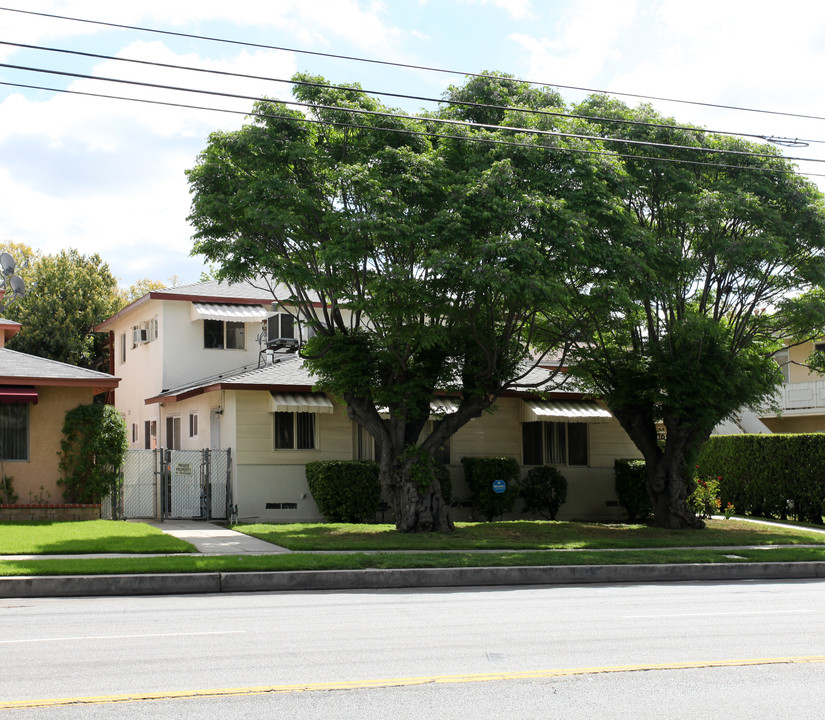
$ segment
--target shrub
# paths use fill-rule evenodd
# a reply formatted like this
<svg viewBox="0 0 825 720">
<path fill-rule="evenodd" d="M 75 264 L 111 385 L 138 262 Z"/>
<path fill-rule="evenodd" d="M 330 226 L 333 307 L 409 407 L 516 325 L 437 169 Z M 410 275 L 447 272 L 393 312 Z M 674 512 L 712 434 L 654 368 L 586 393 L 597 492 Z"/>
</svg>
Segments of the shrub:
<svg viewBox="0 0 825 720">
<path fill-rule="evenodd" d="M 652 517 L 652 507 L 646 487 L 646 465 L 644 460 L 632 459 L 615 459 L 614 467 L 615 488 L 619 504 L 627 512 L 629 522 L 646 521 Z"/>
<path fill-rule="evenodd" d="M 381 491 L 378 464 L 373 461 L 353 460 L 349 461 L 321 461 L 306 463 L 306 477 L 311 494 L 319 509 L 328 522 L 339 522 L 356 523 L 374 521 L 379 508 Z"/>
<path fill-rule="evenodd" d="M 64 487 L 63 494 L 68 503 L 95 503 L 105 497 L 122 482 L 121 470 L 128 446 L 125 421 L 118 411 L 111 405 L 92 404 L 79 406 L 66 413 L 63 428 L 59 465 L 62 476 L 57 482 Z"/>
<path fill-rule="evenodd" d="M 555 520 L 560 506 L 566 502 L 567 492 L 567 480 L 561 472 L 552 466 L 541 466 L 530 469 L 522 483 L 521 493 L 524 500 L 523 512 L 537 514 L 546 519 Z"/>
<path fill-rule="evenodd" d="M 435 475 L 438 480 L 441 487 L 442 497 L 445 504 L 449 505 L 452 500 L 452 481 L 449 470 L 444 464 L 440 463 L 434 462 L 432 467 Z"/>
<path fill-rule="evenodd" d="M 461 460 L 467 484 L 473 496 L 473 503 L 479 514 L 488 521 L 507 512 L 511 511 L 518 496 L 519 467 L 517 461 L 510 457 L 463 457 Z M 504 480 L 506 484 L 506 489 L 504 493 L 496 493 L 493 489 L 494 480 Z"/>
<path fill-rule="evenodd" d="M 696 486 L 692 493 L 688 496 L 687 501 L 688 505 L 698 517 L 709 518 L 714 514 L 718 513 L 721 507 L 721 502 L 719 496 L 719 480 L 698 478 L 695 482 Z"/>
<path fill-rule="evenodd" d="M 10 476 L 5 475 L 0 478 L 0 496 L 2 496 L 4 504 L 16 504 L 18 500 L 18 494 L 14 491 L 13 478 Z"/>
</svg>

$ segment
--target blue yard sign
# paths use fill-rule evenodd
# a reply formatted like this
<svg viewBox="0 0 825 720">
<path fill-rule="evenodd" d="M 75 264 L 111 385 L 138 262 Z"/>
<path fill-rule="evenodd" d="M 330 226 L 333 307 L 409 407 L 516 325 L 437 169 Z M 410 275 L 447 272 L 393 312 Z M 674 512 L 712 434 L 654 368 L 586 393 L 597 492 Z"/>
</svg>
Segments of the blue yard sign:
<svg viewBox="0 0 825 720">
<path fill-rule="evenodd" d="M 493 481 L 492 486 L 495 493 L 500 494 L 504 493 L 506 490 L 506 483 L 503 479 L 498 479 Z"/>
</svg>

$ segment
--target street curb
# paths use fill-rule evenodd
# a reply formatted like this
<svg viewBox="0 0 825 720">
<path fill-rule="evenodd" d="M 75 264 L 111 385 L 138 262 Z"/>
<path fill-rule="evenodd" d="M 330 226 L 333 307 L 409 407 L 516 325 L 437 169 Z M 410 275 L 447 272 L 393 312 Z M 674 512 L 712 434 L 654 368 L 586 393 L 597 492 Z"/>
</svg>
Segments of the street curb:
<svg viewBox="0 0 825 720">
<path fill-rule="evenodd" d="M 142 575 L 1 577 L 0 582 L 0 598 L 43 597 L 157 595 L 207 593 L 427 588 L 478 587 L 517 585 L 555 585 L 566 584 L 805 579 L 825 579 L 825 562 L 804 562 L 649 565 L 595 565 L 446 568 L 246 572 Z"/>
<path fill-rule="evenodd" d="M 0 597 L 7 598 L 36 597 L 109 596 L 221 593 L 219 573 L 194 573 L 190 574 L 111 575 L 45 576 L 13 577 L 0 577 Z"/>
</svg>

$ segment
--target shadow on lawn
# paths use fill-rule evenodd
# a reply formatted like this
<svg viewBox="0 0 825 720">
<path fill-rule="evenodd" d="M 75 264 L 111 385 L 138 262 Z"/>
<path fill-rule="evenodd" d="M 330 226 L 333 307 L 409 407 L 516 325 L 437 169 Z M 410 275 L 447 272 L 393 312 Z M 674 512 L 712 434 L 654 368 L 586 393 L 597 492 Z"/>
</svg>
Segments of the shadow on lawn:
<svg viewBox="0 0 825 720">
<path fill-rule="evenodd" d="M 710 521 L 706 529 L 675 531 L 640 525 L 537 521 L 511 521 L 484 523 L 459 523 L 453 533 L 400 534 L 390 525 L 354 525 L 340 524 L 270 525 L 262 524 L 234 526 L 237 530 L 293 550 L 519 550 L 559 549 L 658 548 L 753 545 L 825 544 L 825 536 L 807 532 L 799 528 L 779 528 L 734 521 Z"/>
</svg>

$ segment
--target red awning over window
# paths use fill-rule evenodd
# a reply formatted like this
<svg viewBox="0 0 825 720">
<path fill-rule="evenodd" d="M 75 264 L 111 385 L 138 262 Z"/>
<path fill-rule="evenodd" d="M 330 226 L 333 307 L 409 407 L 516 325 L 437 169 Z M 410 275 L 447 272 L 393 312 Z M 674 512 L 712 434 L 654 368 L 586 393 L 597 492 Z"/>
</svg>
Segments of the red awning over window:
<svg viewBox="0 0 825 720">
<path fill-rule="evenodd" d="M 5 404 L 37 404 L 38 400 L 38 393 L 34 386 L 7 386 L 0 385 L 0 403 Z"/>
</svg>

